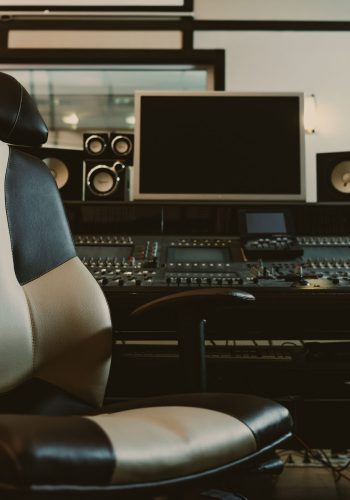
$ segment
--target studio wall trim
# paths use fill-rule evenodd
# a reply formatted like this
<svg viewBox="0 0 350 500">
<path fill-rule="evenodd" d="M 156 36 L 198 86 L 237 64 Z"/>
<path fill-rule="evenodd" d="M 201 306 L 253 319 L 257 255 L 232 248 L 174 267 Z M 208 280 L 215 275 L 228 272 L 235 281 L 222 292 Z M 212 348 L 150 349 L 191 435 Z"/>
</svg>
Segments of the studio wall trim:
<svg viewBox="0 0 350 500">
<path fill-rule="evenodd" d="M 146 32 L 153 32 L 157 38 L 157 33 L 174 32 L 164 43 L 168 44 L 162 48 L 175 48 L 192 49 L 195 31 L 307 31 L 311 32 L 316 31 L 323 32 L 350 31 L 350 21 L 280 21 L 266 20 L 262 21 L 246 20 L 197 20 L 182 17 L 174 18 L 124 18 L 110 16 L 78 17 L 56 17 L 35 16 L 28 18 L 17 16 L 10 17 L 6 16 L 1 17 L 0 10 L 0 48 L 21 48 L 29 32 L 36 31 L 36 35 L 31 35 L 32 39 L 38 39 L 42 36 L 48 41 L 44 34 L 50 31 L 50 38 L 55 38 L 54 31 L 77 32 L 90 32 L 111 32 L 108 36 L 113 37 L 112 33 L 131 32 L 143 32 L 147 38 Z M 178 47 L 179 32 L 182 32 L 182 45 Z M 38 42 L 28 48 L 40 47 Z M 80 48 L 76 42 L 71 48 Z M 51 47 L 58 46 L 49 42 Z"/>
<path fill-rule="evenodd" d="M 97 12 L 106 11 L 112 11 L 121 12 L 128 11 L 155 12 L 193 12 L 193 0 L 101 0 L 98 2 L 95 0 L 44 0 L 32 0 L 30 6 L 26 0 L 12 0 L 7 2 L 5 0 L 0 7 L 0 11 L 18 12 L 37 12 L 48 11 L 53 12 L 72 11 L 93 11 Z"/>
<path fill-rule="evenodd" d="M 183 49 L 183 39 L 181 31 L 153 31 L 133 30 L 113 31 L 87 30 L 78 32 L 74 30 L 55 30 L 54 32 L 47 30 L 14 30 L 9 32 L 8 39 L 8 49 L 64 49 L 73 47 L 77 49 L 110 49 L 116 47 L 119 49 Z"/>
</svg>

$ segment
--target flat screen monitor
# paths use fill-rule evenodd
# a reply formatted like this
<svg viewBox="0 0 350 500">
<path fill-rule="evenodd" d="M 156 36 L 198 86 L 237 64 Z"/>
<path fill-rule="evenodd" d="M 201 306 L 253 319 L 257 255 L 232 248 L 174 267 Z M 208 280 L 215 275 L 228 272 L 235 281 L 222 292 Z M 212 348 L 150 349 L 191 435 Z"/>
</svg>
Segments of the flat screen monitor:
<svg viewBox="0 0 350 500">
<path fill-rule="evenodd" d="M 148 92 L 135 93 L 135 147 L 133 193 L 134 199 L 173 200 L 305 200 L 304 130 L 303 125 L 303 93 L 236 93 L 225 91 L 181 92 Z"/>
</svg>

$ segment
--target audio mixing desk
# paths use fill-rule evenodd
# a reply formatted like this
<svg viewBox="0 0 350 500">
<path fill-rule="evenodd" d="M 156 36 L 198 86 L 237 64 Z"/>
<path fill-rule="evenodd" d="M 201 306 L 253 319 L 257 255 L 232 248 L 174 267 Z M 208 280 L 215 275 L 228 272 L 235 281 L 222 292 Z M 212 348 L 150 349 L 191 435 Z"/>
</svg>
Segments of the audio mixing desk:
<svg viewBox="0 0 350 500">
<path fill-rule="evenodd" d="M 246 259 L 238 237 L 202 238 L 204 237 L 111 235 L 76 235 L 75 239 L 78 255 L 103 289 L 110 304 L 113 316 L 121 328 L 126 328 L 125 323 L 129 313 L 136 307 L 148 301 L 168 294 L 200 287 L 226 287 L 243 289 L 252 293 L 257 298 L 253 308 L 255 314 L 247 314 L 246 309 L 238 307 L 234 312 L 228 311 L 219 329 L 222 335 L 235 335 L 228 331 L 228 324 L 232 325 L 232 330 L 242 331 L 242 325 L 255 332 L 256 338 L 277 335 L 290 338 L 292 333 L 314 338 L 328 337 L 330 331 L 341 338 L 348 337 L 350 330 L 347 319 L 347 312 L 350 302 L 350 237 L 339 236 L 331 237 L 302 236 L 297 238 L 303 254 L 292 259 L 278 260 Z M 167 329 L 164 324 L 160 329 Z"/>
</svg>

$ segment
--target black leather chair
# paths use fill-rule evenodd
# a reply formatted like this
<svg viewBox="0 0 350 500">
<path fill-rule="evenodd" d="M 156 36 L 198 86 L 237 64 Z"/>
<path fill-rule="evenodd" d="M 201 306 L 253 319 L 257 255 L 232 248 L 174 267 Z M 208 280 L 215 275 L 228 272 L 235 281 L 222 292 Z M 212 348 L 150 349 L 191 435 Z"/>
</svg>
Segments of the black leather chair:
<svg viewBox="0 0 350 500">
<path fill-rule="evenodd" d="M 138 498 L 153 493 L 166 491 L 254 463 L 289 437 L 291 433 L 291 421 L 287 410 L 278 404 L 262 398 L 240 394 L 189 394 L 150 398 L 103 407 L 103 398 L 111 361 L 112 331 L 108 306 L 99 286 L 77 257 L 56 184 L 45 163 L 7 144 L 38 146 L 46 141 L 47 129 L 30 96 L 16 80 L 5 74 L 0 74 L 0 354 L 0 497 L 76 498 L 84 495 L 88 498 L 116 498 L 131 494 Z"/>
</svg>

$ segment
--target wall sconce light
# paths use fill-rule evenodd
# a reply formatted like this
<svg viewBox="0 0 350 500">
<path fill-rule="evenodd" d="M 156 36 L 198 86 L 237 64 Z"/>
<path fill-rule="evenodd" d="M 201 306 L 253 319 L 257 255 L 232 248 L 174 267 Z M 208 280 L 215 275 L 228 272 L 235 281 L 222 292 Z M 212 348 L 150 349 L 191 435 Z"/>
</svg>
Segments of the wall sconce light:
<svg viewBox="0 0 350 500">
<path fill-rule="evenodd" d="M 68 114 L 62 116 L 62 120 L 65 124 L 69 125 L 74 129 L 76 129 L 79 123 L 79 118 L 75 112 Z"/>
<path fill-rule="evenodd" d="M 317 116 L 315 95 L 313 94 L 304 97 L 304 128 L 306 133 L 311 134 L 315 133 L 316 131 Z"/>
</svg>

